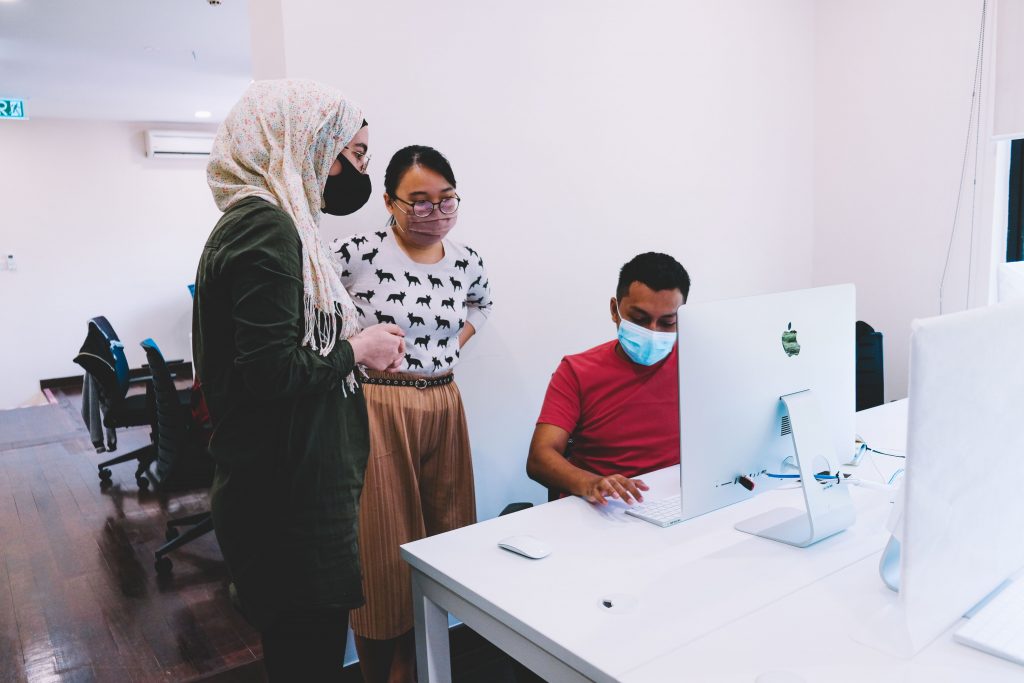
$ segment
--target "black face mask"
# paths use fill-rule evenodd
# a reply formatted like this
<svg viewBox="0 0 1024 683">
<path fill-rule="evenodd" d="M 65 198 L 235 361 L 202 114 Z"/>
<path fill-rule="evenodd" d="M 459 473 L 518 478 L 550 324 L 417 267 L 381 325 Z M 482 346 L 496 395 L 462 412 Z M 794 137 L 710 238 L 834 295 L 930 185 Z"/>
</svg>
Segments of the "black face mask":
<svg viewBox="0 0 1024 683">
<path fill-rule="evenodd" d="M 370 177 L 354 167 L 344 154 L 340 154 L 337 158 L 342 163 L 342 170 L 338 175 L 328 176 L 323 194 L 324 204 L 322 211 L 329 214 L 340 216 L 352 214 L 366 204 L 370 197 L 372 189 Z"/>
</svg>

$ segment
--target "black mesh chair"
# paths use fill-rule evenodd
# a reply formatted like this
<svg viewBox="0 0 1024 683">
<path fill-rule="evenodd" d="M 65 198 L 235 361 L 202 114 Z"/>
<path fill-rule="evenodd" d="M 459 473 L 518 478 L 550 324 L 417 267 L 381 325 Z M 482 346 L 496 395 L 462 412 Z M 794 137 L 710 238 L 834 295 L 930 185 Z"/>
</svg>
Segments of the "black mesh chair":
<svg viewBox="0 0 1024 683">
<path fill-rule="evenodd" d="M 202 438 L 192 420 L 190 400 L 182 400 L 182 392 L 178 391 L 160 349 L 151 338 L 140 343 L 146 354 L 151 373 L 156 416 L 156 457 L 149 466 L 148 476 L 161 491 L 187 487 L 210 487 L 213 471 L 213 462 L 207 452 Z M 159 574 L 166 575 L 173 568 L 168 553 L 213 530 L 211 512 L 206 511 L 168 521 L 165 536 L 167 542 L 155 551 L 155 568 Z M 186 527 L 183 533 L 178 527 Z"/>
<path fill-rule="evenodd" d="M 880 405 L 884 402 L 884 388 L 883 337 L 882 333 L 876 331 L 868 324 L 862 321 L 857 321 L 856 326 L 856 410 L 859 411 Z"/>
<path fill-rule="evenodd" d="M 86 339 L 74 361 L 87 372 L 98 395 L 102 425 L 90 425 L 87 417 L 86 423 L 93 435 L 93 444 L 98 452 L 114 452 L 117 447 L 116 429 L 152 425 L 154 421 L 154 411 L 147 377 L 136 378 L 135 382 L 147 381 L 147 393 L 127 396 L 132 381 L 123 345 L 106 317 L 100 316 L 89 320 Z M 112 475 L 109 467 L 115 464 L 137 460 L 136 480 L 140 488 L 147 488 L 149 483 L 144 476 L 149 463 L 156 453 L 152 443 L 139 449 L 99 463 L 98 472 L 102 485 L 110 485 Z M 102 434 L 103 428 L 108 432 L 105 444 Z M 83 405 L 83 417 L 88 413 L 88 406 Z M 83 401 L 89 400 L 84 390 Z"/>
</svg>

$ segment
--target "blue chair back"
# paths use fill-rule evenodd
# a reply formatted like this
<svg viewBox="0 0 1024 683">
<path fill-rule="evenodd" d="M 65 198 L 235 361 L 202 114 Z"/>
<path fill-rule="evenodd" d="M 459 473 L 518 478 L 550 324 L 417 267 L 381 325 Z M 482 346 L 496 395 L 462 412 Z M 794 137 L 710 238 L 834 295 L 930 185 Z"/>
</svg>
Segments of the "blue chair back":
<svg viewBox="0 0 1024 683">
<path fill-rule="evenodd" d="M 74 361 L 81 366 L 98 381 L 108 404 L 112 405 L 124 399 L 130 384 L 130 370 L 124 350 L 123 344 L 105 317 L 99 316 L 89 319 L 87 337 Z"/>
<path fill-rule="evenodd" d="M 90 321 L 90 325 L 95 325 L 107 344 L 112 360 L 121 399 L 125 396 L 130 386 L 130 368 L 126 358 L 123 344 L 110 324 L 104 316 L 98 316 Z"/>
</svg>

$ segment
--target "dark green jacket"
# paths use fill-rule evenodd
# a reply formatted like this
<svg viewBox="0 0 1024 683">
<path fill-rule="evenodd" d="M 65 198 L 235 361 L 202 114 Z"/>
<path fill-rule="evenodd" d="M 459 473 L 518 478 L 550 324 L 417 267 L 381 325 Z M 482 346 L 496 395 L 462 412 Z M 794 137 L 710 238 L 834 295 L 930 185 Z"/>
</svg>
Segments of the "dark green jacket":
<svg viewBox="0 0 1024 683">
<path fill-rule="evenodd" d="M 348 341 L 340 341 L 326 358 L 300 344 L 304 330 L 301 242 L 289 215 L 262 199 L 250 197 L 227 210 L 208 239 L 197 272 L 193 319 L 194 361 L 214 425 L 210 450 L 217 466 L 211 497 L 215 530 L 246 617 L 259 628 L 266 628 L 281 611 L 357 607 L 363 603 L 357 543 L 358 505 L 369 448 L 366 406 L 362 393 L 343 395 L 344 378 L 354 369 L 353 351 Z"/>
</svg>

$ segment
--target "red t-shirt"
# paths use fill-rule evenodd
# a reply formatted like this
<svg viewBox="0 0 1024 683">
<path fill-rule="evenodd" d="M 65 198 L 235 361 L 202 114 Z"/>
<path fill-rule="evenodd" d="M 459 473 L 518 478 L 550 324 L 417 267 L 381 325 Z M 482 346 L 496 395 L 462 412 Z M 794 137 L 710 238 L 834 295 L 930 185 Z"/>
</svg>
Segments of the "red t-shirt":
<svg viewBox="0 0 1024 683">
<path fill-rule="evenodd" d="M 538 422 L 559 427 L 570 433 L 573 442 L 568 452 L 570 463 L 599 475 L 620 474 L 631 477 L 679 463 L 679 437 L 678 345 L 664 361 L 648 367 L 630 362 L 616 354 L 617 341 L 611 341 L 579 354 L 566 356 L 552 376 Z"/>
</svg>

